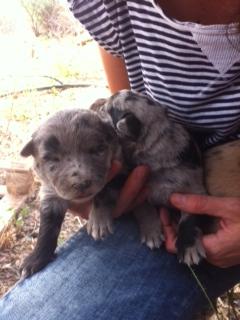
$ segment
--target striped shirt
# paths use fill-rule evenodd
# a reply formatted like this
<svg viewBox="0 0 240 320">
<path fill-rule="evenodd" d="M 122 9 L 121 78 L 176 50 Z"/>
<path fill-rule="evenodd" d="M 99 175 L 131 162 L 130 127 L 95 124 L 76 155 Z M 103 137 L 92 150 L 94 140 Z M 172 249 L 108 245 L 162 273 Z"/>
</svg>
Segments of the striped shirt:
<svg viewBox="0 0 240 320">
<path fill-rule="evenodd" d="M 68 0 L 73 14 L 84 26 L 98 43 L 108 51 L 114 55 L 123 57 L 125 61 L 130 83 L 132 89 L 145 94 L 168 107 L 170 116 L 175 120 L 183 124 L 194 132 L 202 148 L 206 148 L 210 146 L 240 138 L 240 36 L 236 24 L 226 25 L 212 25 L 206 26 L 195 23 L 177 21 L 166 16 L 161 8 L 155 4 L 153 0 Z"/>
</svg>

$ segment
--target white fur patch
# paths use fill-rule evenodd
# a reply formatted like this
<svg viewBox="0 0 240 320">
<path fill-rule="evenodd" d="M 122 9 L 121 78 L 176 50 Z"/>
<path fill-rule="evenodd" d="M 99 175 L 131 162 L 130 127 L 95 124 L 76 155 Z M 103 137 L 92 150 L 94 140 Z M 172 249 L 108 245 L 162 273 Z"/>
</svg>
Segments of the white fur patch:
<svg viewBox="0 0 240 320">
<path fill-rule="evenodd" d="M 98 211 L 98 212 L 94 214 L 90 213 L 89 218 L 87 224 L 87 231 L 89 235 L 90 235 L 96 240 L 104 239 L 108 234 L 112 234 L 113 232 L 113 221 L 111 215 L 107 213 L 106 212 L 101 214 L 101 211 Z"/>
<path fill-rule="evenodd" d="M 206 258 L 206 254 L 201 242 L 202 241 L 198 238 L 197 238 L 194 246 L 187 248 L 184 255 L 183 261 L 181 261 L 189 266 L 194 265 L 198 265 L 202 258 Z"/>
</svg>

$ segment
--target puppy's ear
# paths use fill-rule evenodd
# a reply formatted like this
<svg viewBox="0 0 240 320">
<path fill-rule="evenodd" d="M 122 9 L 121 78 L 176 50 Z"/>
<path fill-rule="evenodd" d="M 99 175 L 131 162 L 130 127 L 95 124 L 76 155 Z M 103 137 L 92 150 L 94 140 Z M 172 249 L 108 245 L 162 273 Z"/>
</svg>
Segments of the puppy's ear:
<svg viewBox="0 0 240 320">
<path fill-rule="evenodd" d="M 34 155 L 34 143 L 32 139 L 23 147 L 23 148 L 20 153 L 21 156 L 26 157 L 33 155 Z"/>
<path fill-rule="evenodd" d="M 96 112 L 97 112 L 101 111 L 103 107 L 107 100 L 103 98 L 99 98 L 101 99 L 98 99 L 93 103 L 92 104 L 90 107 L 90 109 Z"/>
<path fill-rule="evenodd" d="M 141 134 L 142 124 L 139 119 L 135 117 L 132 113 L 129 113 L 125 115 L 116 123 L 116 128 L 117 130 L 123 138 L 124 137 L 129 138 L 133 140 L 137 140 Z"/>
</svg>

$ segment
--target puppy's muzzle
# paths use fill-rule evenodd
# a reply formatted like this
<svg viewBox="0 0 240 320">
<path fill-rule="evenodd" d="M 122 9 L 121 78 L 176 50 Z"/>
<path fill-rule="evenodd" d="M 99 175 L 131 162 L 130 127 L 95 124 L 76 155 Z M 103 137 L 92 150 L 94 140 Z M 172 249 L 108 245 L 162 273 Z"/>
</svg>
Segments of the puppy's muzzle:
<svg viewBox="0 0 240 320">
<path fill-rule="evenodd" d="M 85 181 L 80 181 L 82 182 L 72 184 L 72 188 L 77 191 L 81 192 L 85 192 L 86 190 L 92 186 L 92 181 L 90 180 L 83 180 Z"/>
</svg>

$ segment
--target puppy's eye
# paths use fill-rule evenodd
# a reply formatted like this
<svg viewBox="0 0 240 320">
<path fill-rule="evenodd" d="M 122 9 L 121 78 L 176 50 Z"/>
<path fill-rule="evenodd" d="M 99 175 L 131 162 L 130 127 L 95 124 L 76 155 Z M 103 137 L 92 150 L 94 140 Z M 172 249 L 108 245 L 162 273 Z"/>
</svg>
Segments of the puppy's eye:
<svg viewBox="0 0 240 320">
<path fill-rule="evenodd" d="M 49 154 L 45 154 L 43 157 L 43 160 L 49 162 L 59 162 L 60 161 L 59 157 L 58 157 L 54 155 Z"/>
</svg>

